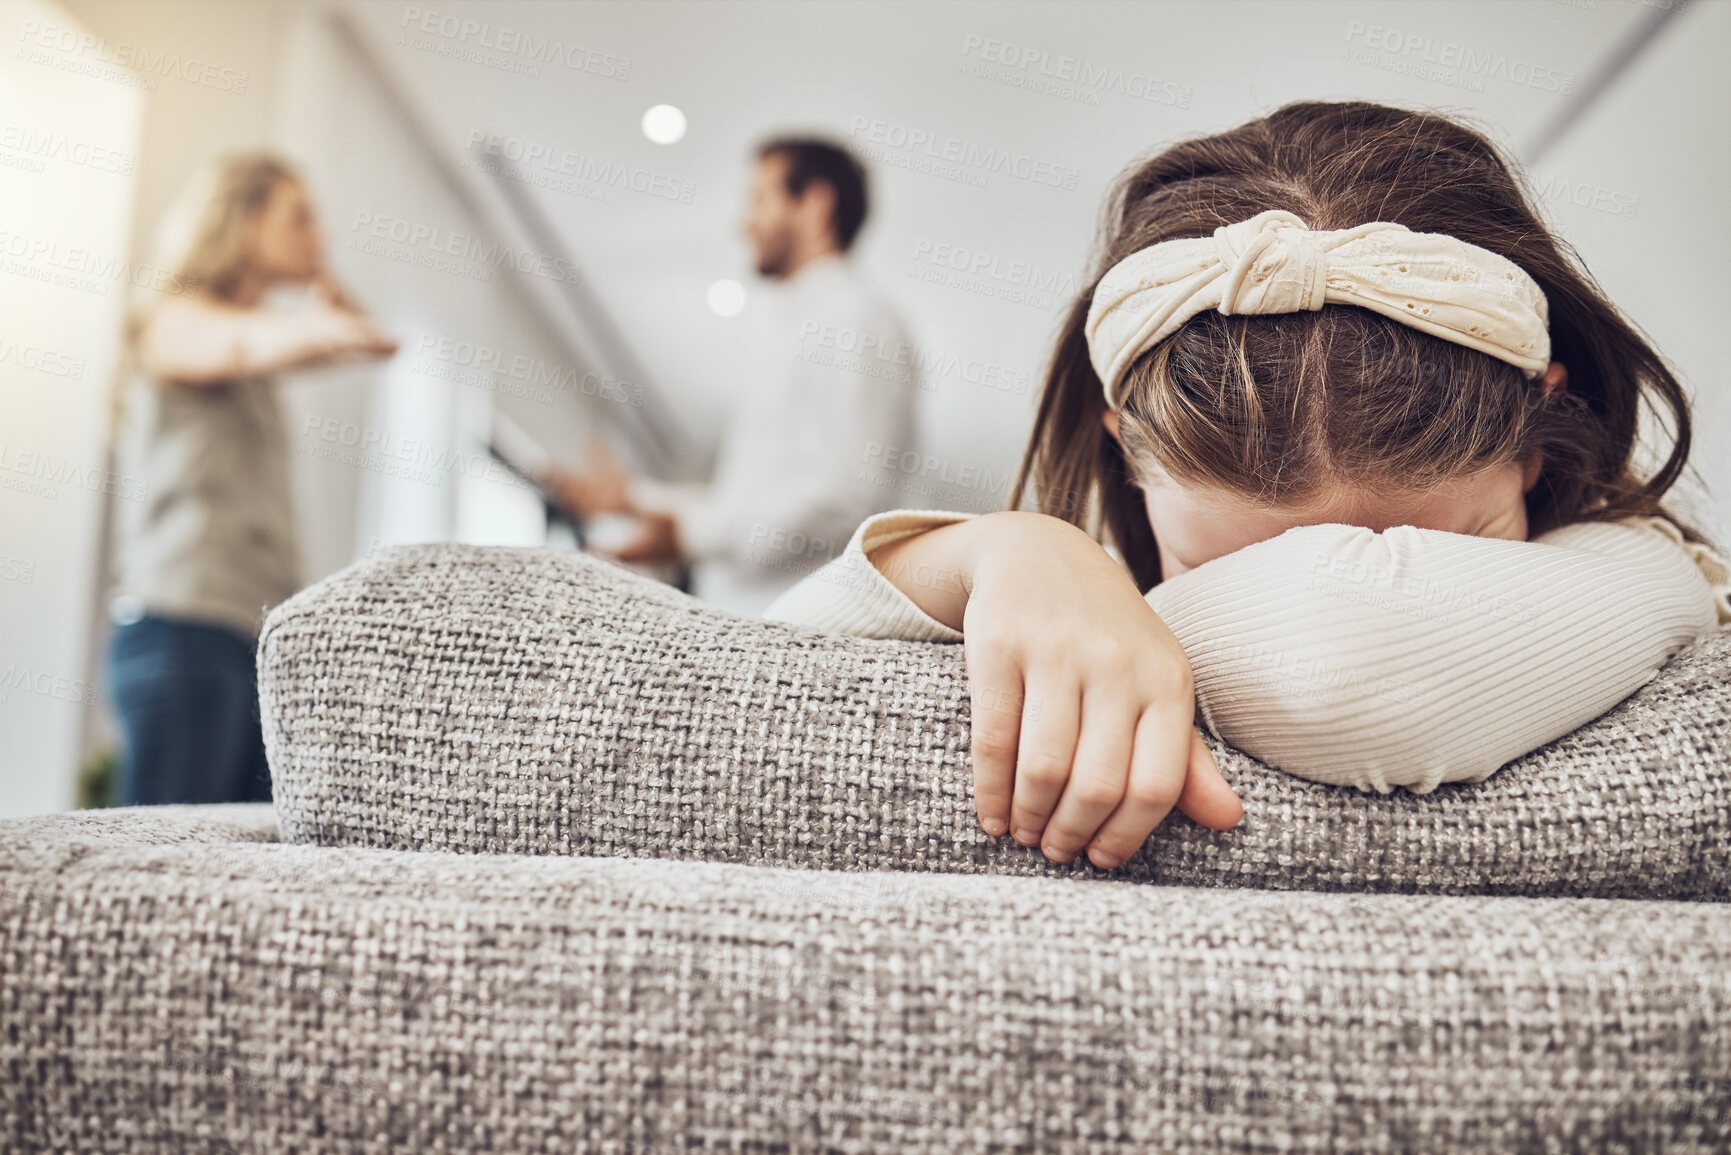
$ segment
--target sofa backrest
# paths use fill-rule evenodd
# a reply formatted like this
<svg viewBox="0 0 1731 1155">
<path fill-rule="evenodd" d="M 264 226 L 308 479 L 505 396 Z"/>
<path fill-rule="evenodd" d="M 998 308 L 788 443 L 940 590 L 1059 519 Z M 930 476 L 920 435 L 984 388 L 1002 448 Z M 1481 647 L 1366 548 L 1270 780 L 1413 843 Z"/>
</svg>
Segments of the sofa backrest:
<svg viewBox="0 0 1731 1155">
<path fill-rule="evenodd" d="M 1214 741 L 1218 764 L 1245 803 L 1245 820 L 1228 832 L 1206 830 L 1175 812 L 1128 863 L 1105 875 L 1080 858 L 1065 866 L 979 828 L 972 800 L 968 685 L 962 646 L 862 639 L 734 616 L 616 564 L 574 551 L 442 544 L 392 548 L 303 591 L 270 613 L 259 646 L 260 703 L 278 813 L 285 840 L 330 845 L 485 853 L 654 856 L 818 868 L 1089 876 L 1149 883 L 1310 890 L 1597 896 L 1727 900 L 1731 890 L 1731 630 L 1711 635 L 1677 655 L 1652 683 L 1599 719 L 1503 768 L 1482 783 L 1443 786 L 1429 795 L 1373 794 L 1296 779 Z"/>
</svg>

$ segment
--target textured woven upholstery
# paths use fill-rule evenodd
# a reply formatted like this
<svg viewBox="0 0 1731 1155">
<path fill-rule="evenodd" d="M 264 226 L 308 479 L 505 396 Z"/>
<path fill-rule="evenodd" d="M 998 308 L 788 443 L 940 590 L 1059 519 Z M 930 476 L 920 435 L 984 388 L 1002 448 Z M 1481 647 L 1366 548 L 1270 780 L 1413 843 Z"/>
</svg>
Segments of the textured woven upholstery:
<svg viewBox="0 0 1731 1155">
<path fill-rule="evenodd" d="M 267 807 L 210 807 L 0 821 L 0 1151 L 200 1155 L 217 1152 L 1151 1152 L 1256 1151 L 1493 1152 L 1536 1151 L 1721 1152 L 1731 1145 L 1731 907 L 1722 904 L 1195 889 L 1086 880 L 807 870 L 696 862 L 412 853 L 271 843 Z"/>
<path fill-rule="evenodd" d="M 1083 856 L 1066 867 L 979 829 L 972 801 L 967 678 L 961 646 L 839 637 L 724 613 L 621 567 L 570 551 L 442 545 L 394 548 L 304 591 L 271 613 L 260 644 L 261 707 L 285 840 L 423 851 L 659 857 L 811 868 L 1083 877 L 1098 874 Z M 1383 796 L 1312 783 L 1274 770 L 1218 743 L 1213 750 L 1247 809 L 1238 829 L 1213 833 L 1175 814 L 1113 878 L 1149 883 L 1333 891 L 1727 900 L 1731 884 L 1731 631 L 1719 631 L 1678 655 L 1651 684 L 1597 721 L 1503 768 L 1485 782 Z"/>
</svg>

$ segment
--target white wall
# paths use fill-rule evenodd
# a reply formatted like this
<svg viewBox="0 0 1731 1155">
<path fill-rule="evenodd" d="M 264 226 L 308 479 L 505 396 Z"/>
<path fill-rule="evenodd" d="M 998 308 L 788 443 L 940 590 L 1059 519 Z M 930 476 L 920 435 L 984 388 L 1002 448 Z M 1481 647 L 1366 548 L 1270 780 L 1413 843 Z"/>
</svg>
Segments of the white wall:
<svg viewBox="0 0 1731 1155">
<path fill-rule="evenodd" d="M 326 19 L 309 16 L 290 27 L 283 59 L 276 142 L 302 166 L 321 217 L 332 271 L 402 343 L 402 352 L 384 365 L 286 377 L 284 400 L 294 441 L 307 582 L 326 576 L 380 545 L 458 539 L 523 544 L 540 542 L 540 502 L 486 456 L 483 445 L 499 380 L 459 362 L 457 344 L 504 348 L 528 357 L 550 358 L 553 352 L 531 334 L 508 335 L 512 298 L 506 272 L 467 261 L 427 266 L 436 239 L 477 234 L 482 225 L 442 181 L 366 67 Z M 549 393 L 537 407 L 540 427 L 574 437 L 584 426 L 569 398 Z M 388 237 L 398 221 L 430 234 L 425 243 L 395 244 Z M 383 221 L 385 237 L 372 235 Z"/>
<path fill-rule="evenodd" d="M 128 77 L 76 52 L 86 29 L 59 7 L 36 0 L 10 0 L 0 16 L 8 48 L 0 56 L 0 816 L 67 808 L 82 735 L 99 703 L 102 688 L 88 666 L 97 554 L 106 490 L 125 502 L 143 498 L 142 479 L 114 474 L 106 453 L 106 412 L 119 351 L 119 321 L 133 271 L 127 262 L 144 100 Z M 68 58 L 93 71 L 68 71 Z"/>
<path fill-rule="evenodd" d="M 1697 443 L 1691 458 L 1700 476 L 1685 479 L 1677 503 L 1722 544 L 1731 545 L 1731 350 L 1723 339 L 1731 289 L 1711 272 L 1731 249 L 1731 220 L 1724 210 L 1731 173 L 1731 133 L 1724 124 L 1724 110 L 1731 105 L 1731 81 L 1723 64 L 1731 41 L 1731 2 L 1712 0 L 1691 5 L 1639 60 L 1619 85 L 1533 170 L 1536 181 L 1553 192 L 1553 220 L 1578 250 L 1609 296 L 1654 342 L 1692 393 Z"/>
</svg>

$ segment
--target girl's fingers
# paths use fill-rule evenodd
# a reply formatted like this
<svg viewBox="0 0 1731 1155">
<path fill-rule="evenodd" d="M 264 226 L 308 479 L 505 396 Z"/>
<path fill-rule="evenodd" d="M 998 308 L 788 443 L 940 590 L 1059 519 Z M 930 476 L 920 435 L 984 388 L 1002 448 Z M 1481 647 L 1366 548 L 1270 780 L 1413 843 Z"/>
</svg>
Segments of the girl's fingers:
<svg viewBox="0 0 1731 1155">
<path fill-rule="evenodd" d="M 1011 835 L 1025 846 L 1037 845 L 1069 777 L 1077 745 L 1080 706 L 1080 684 L 1074 677 L 1055 672 L 1042 675 L 1036 671 L 1032 680 L 1025 681 L 1021 731 L 1016 756 L 1010 823 Z"/>
<path fill-rule="evenodd" d="M 1134 725 L 1134 746 L 1124 796 L 1089 845 L 1089 860 L 1102 869 L 1115 868 L 1137 852 L 1155 828 L 1164 820 L 1180 799 L 1189 773 L 1191 725 L 1191 713 L 1180 705 L 1165 703 L 1148 706 Z"/>
<path fill-rule="evenodd" d="M 1211 752 L 1199 733 L 1192 728 L 1188 772 L 1183 791 L 1177 802 L 1178 808 L 1195 821 L 1211 829 L 1224 830 L 1235 826 L 1243 817 L 1242 802 L 1221 774 Z"/>
<path fill-rule="evenodd" d="M 1127 695 L 1114 694 L 1110 689 L 1084 690 L 1081 702 L 1081 727 L 1067 783 L 1045 829 L 1041 847 L 1048 858 L 1061 863 L 1068 862 L 1085 847 L 1124 799 L 1138 714 L 1136 702 Z"/>
<path fill-rule="evenodd" d="M 986 646 L 969 646 L 964 638 L 965 656 L 969 670 L 971 740 L 976 808 L 983 828 L 994 837 L 1009 832 L 1014 772 L 1021 725 L 1022 676 L 1020 668 L 1002 652 Z"/>
</svg>

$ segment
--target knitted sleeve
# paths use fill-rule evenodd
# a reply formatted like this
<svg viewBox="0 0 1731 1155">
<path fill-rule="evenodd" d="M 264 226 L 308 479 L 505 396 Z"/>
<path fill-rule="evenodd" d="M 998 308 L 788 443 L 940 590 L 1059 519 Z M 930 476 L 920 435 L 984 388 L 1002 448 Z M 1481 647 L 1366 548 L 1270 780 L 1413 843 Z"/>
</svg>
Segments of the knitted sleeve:
<svg viewBox="0 0 1731 1155">
<path fill-rule="evenodd" d="M 927 615 L 867 558 L 876 548 L 930 529 L 970 519 L 974 514 L 945 511 L 900 509 L 874 514 L 859 525 L 842 553 L 780 595 L 764 612 L 762 617 L 828 632 L 875 638 L 958 643 L 964 635 Z"/>
<path fill-rule="evenodd" d="M 1401 526 L 1380 533 L 1344 524 L 1299 527 L 1172 578 L 1151 590 L 1147 598 L 1182 643 L 1194 671 L 1199 708 L 1210 730 L 1263 762 L 1311 779 L 1386 793 L 1398 785 L 1426 794 L 1442 782 L 1481 780 L 1499 767 L 1595 718 L 1649 681 L 1672 654 L 1718 624 L 1714 591 L 1691 555 L 1648 518 L 1621 522 L 1569 526 L 1530 542 L 1483 538 Z"/>
<path fill-rule="evenodd" d="M 1383 533 L 1346 525 L 1302 526 L 1160 583 L 1147 598 L 1182 643 L 1195 673 L 1199 712 L 1215 734 L 1265 763 L 1314 780 L 1388 793 L 1397 784 L 1423 794 L 1444 781 L 1471 781 L 1589 721 L 1648 682 L 1674 651 L 1731 617 L 1726 563 L 1708 550 L 1688 543 L 1662 518 L 1570 525 L 1525 543 L 1398 526 Z M 862 522 L 843 554 L 784 594 L 764 615 L 769 619 L 866 637 L 958 642 L 963 635 L 922 613 L 865 555 L 879 545 L 973 515 L 943 511 L 895 510 Z"/>
</svg>

